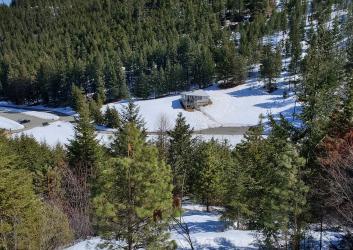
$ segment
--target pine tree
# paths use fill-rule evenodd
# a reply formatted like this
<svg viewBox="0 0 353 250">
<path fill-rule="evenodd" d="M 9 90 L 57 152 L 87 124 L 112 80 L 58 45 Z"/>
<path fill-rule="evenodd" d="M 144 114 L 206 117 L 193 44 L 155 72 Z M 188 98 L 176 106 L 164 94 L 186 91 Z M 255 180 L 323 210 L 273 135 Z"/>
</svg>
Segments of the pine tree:
<svg viewBox="0 0 353 250">
<path fill-rule="evenodd" d="M 125 126 L 126 136 L 127 140 L 124 142 L 126 149 L 125 155 L 121 158 L 114 158 L 108 161 L 100 178 L 102 185 L 102 192 L 94 201 L 98 222 L 100 232 L 108 239 L 117 239 L 126 242 L 126 249 L 135 249 L 139 248 L 156 249 L 167 249 L 170 244 L 166 232 L 168 219 L 172 210 L 172 194 L 171 175 L 170 168 L 162 161 L 158 160 L 158 154 L 156 148 L 146 145 L 140 130 L 136 127 L 134 123 L 130 123 Z"/>
<path fill-rule="evenodd" d="M 6 249 L 10 249 L 39 248 L 39 235 L 40 207 L 41 205 L 39 199 L 34 193 L 32 185 L 32 180 L 29 173 L 15 168 L 14 156 L 8 156 L 4 154 L 5 150 L 4 145 L 0 145 L 1 160 L 0 165 L 0 211 L 1 216 L 0 223 L 0 247 Z"/>
<path fill-rule="evenodd" d="M 86 177 L 92 177 L 94 173 L 96 167 L 100 156 L 100 147 L 95 137 L 95 130 L 94 126 L 91 122 L 89 106 L 86 100 L 77 107 L 79 111 L 79 116 L 76 121 L 74 138 L 67 145 L 70 164 L 78 173 L 82 174 Z M 81 99 L 85 100 L 84 98 Z"/>
<path fill-rule="evenodd" d="M 107 97 L 108 100 L 115 100 L 125 98 L 129 96 L 129 92 L 127 86 L 124 68 L 120 60 L 116 60 L 116 61 L 113 65 L 113 63 L 108 64 L 106 70 L 105 69 L 106 73 L 105 72 L 106 79 Z"/>
<path fill-rule="evenodd" d="M 231 80 L 233 73 L 235 69 L 235 65 L 236 61 L 235 56 L 235 49 L 233 44 L 227 43 L 222 49 L 219 56 L 220 58 L 217 67 L 218 78 L 223 81 L 222 86 L 226 87 L 230 86 L 228 84 L 230 81 L 232 84 L 232 80 Z"/>
<path fill-rule="evenodd" d="M 72 101 L 71 105 L 72 109 L 76 111 L 76 112 L 80 112 L 80 108 L 84 105 L 85 99 L 84 93 L 83 90 L 75 85 L 72 85 L 71 93 L 72 97 Z"/>
<path fill-rule="evenodd" d="M 261 61 L 261 67 L 260 69 L 262 78 L 266 79 L 265 80 L 265 86 L 268 92 L 272 92 L 273 91 L 277 88 L 276 83 L 274 78 L 278 77 L 280 74 L 282 68 L 281 59 L 281 53 L 279 48 L 277 48 L 275 52 L 273 52 L 271 46 L 264 46 L 263 51 L 263 53 Z"/>
<path fill-rule="evenodd" d="M 126 106 L 125 104 L 123 111 L 122 109 L 122 111 L 121 115 L 122 121 L 123 124 L 132 123 L 134 123 L 137 127 L 140 130 L 145 132 L 145 122 L 139 113 L 139 109 L 138 105 L 135 104 L 131 98 Z"/>
<path fill-rule="evenodd" d="M 131 100 L 129 100 L 128 104 L 124 106 L 121 115 L 121 124 L 119 128 L 114 135 L 114 140 L 111 146 L 112 152 L 113 150 L 114 155 L 119 156 L 127 156 L 128 152 L 128 146 L 130 138 L 128 134 L 129 132 L 129 126 L 132 124 L 138 128 L 143 140 L 146 138 L 146 134 L 145 123 L 143 119 L 139 113 L 139 107 Z"/>
<path fill-rule="evenodd" d="M 212 56 L 210 52 L 207 48 L 202 47 L 196 56 L 195 60 L 194 61 L 192 70 L 193 74 L 193 83 L 198 84 L 199 88 L 201 88 L 209 86 L 212 82 L 214 77 L 215 69 L 214 62 Z"/>
<path fill-rule="evenodd" d="M 121 124 L 121 120 L 120 116 L 118 112 L 114 107 L 112 108 L 111 109 L 108 105 L 104 116 L 105 121 L 105 125 L 110 128 L 120 128 Z"/>
<path fill-rule="evenodd" d="M 303 7 L 301 1 L 296 1 L 296 3 L 290 10 L 289 19 L 290 17 L 289 24 L 289 33 L 290 49 L 290 53 L 291 59 L 289 67 L 290 72 L 294 75 L 298 73 L 300 65 L 302 48 L 301 47 L 301 42 L 303 38 L 303 34 L 304 30 L 302 27 L 303 15 Z"/>
<path fill-rule="evenodd" d="M 246 78 L 246 63 L 244 59 L 240 54 L 236 52 L 234 44 L 228 42 L 220 51 L 218 57 L 219 57 L 217 67 L 218 78 L 223 82 L 219 86 L 225 88 L 233 87 L 238 85 L 243 84 Z"/>
<path fill-rule="evenodd" d="M 94 182 L 99 163 L 102 158 L 102 153 L 101 148 L 96 138 L 94 125 L 91 122 L 88 104 L 84 97 L 79 97 L 85 101 L 77 108 L 79 112 L 79 116 L 76 120 L 75 131 L 74 138 L 70 140 L 67 146 L 69 163 L 75 178 L 76 178 L 79 192 L 78 191 L 79 196 L 74 200 L 70 200 L 72 208 L 79 213 L 76 218 L 80 220 L 80 224 L 74 224 L 78 227 L 74 229 L 77 237 L 86 237 L 92 233 L 90 213 L 90 201 L 92 193 L 94 193 L 95 184 Z"/>
<path fill-rule="evenodd" d="M 347 38 L 347 48 L 346 48 L 348 63 L 348 65 L 352 70 L 353 66 L 353 26 L 353 7 L 350 7 L 348 11 L 348 19 L 345 28 L 345 34 Z"/>
<path fill-rule="evenodd" d="M 222 204 L 223 199 L 225 192 L 225 184 L 224 180 L 226 176 L 227 168 L 229 167 L 231 159 L 226 149 L 220 145 L 215 141 L 213 140 L 209 142 L 205 142 L 201 143 L 196 151 L 195 168 L 197 172 L 196 177 L 194 175 L 195 184 L 193 190 L 196 195 L 206 206 L 208 213 L 211 205 L 217 205 Z"/>
<path fill-rule="evenodd" d="M 11 145 L 13 142 L 6 139 L 1 134 L 0 143 L 0 215 L 0 249 L 53 249 L 62 247 L 72 240 L 72 233 L 69 226 L 67 217 L 61 210 L 46 203 L 35 193 L 35 189 L 33 185 L 32 173 L 23 167 L 22 158 L 17 156 L 17 153 L 13 152 Z M 52 226 L 51 221 L 55 221 L 55 226 Z M 21 145 L 16 146 L 21 147 Z"/>
<path fill-rule="evenodd" d="M 168 162 L 172 168 L 173 175 L 174 195 L 182 195 L 183 190 L 186 186 L 186 179 L 188 175 L 189 167 L 189 163 L 190 157 L 192 150 L 192 135 L 193 131 L 190 127 L 186 122 L 185 117 L 182 116 L 182 113 L 179 113 L 175 125 L 174 129 L 168 132 L 170 138 L 170 142 Z"/>
<path fill-rule="evenodd" d="M 144 98 L 148 98 L 150 94 L 151 89 L 150 89 L 148 76 L 143 72 L 140 72 L 137 77 L 136 83 L 134 92 L 137 97 Z"/>
<path fill-rule="evenodd" d="M 286 128 L 286 121 L 276 122 L 270 117 L 272 127 L 271 132 L 268 138 L 263 138 L 263 125 L 252 128 L 246 133 L 242 142 L 238 144 L 234 153 L 235 157 L 235 164 L 234 168 L 230 168 L 229 179 L 226 178 L 227 182 L 227 192 L 225 196 L 225 211 L 223 215 L 224 219 L 237 222 L 239 227 L 239 223 L 250 225 L 263 233 L 263 242 L 265 249 L 277 248 L 282 240 L 287 244 L 290 236 L 293 245 L 293 249 L 298 249 L 299 244 L 304 224 L 302 219 L 306 208 L 306 198 L 308 190 L 307 186 L 303 181 L 304 173 L 303 168 L 305 161 L 299 154 L 297 149 L 290 141 L 288 137 L 290 134 Z"/>
<path fill-rule="evenodd" d="M 100 103 L 98 103 L 94 100 L 90 100 L 89 103 L 89 112 L 92 119 L 98 125 L 103 125 L 104 123 L 104 118 L 102 113 L 100 109 Z"/>
<path fill-rule="evenodd" d="M 105 87 L 104 84 L 102 76 L 99 75 L 97 80 L 97 84 L 95 96 L 94 100 L 96 101 L 98 107 L 101 108 L 102 106 L 106 101 Z"/>
</svg>

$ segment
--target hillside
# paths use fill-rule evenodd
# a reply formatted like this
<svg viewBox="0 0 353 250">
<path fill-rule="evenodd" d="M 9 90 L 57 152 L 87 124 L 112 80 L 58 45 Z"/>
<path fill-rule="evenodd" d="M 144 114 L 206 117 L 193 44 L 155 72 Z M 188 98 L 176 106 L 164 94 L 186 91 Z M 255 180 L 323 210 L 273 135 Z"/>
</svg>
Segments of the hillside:
<svg viewBox="0 0 353 250">
<path fill-rule="evenodd" d="M 353 249 L 353 4 L 350 0 L 67 0 L 14 0 L 8 5 L 0 5 L 0 249 L 58 249 L 77 250 L 100 249 L 161 249 L 165 250 L 272 249 L 310 250 Z"/>
</svg>

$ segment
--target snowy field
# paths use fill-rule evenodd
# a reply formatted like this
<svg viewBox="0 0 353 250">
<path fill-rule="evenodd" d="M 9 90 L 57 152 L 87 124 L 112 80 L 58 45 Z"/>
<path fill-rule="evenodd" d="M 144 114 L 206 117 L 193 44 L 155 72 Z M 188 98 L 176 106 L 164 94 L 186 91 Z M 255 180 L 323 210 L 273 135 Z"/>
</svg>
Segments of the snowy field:
<svg viewBox="0 0 353 250">
<path fill-rule="evenodd" d="M 146 123 L 147 131 L 158 131 L 160 116 L 165 116 L 172 127 L 175 125 L 175 119 L 180 111 L 191 126 L 196 130 L 219 127 L 228 127 L 249 126 L 256 125 L 259 121 L 259 116 L 271 113 L 274 115 L 281 113 L 291 121 L 296 105 L 294 96 L 290 94 L 289 98 L 283 99 L 283 91 L 288 87 L 282 83 L 286 80 L 284 72 L 277 80 L 279 89 L 271 93 L 266 92 L 261 81 L 256 81 L 256 78 L 251 78 L 243 85 L 227 89 L 220 89 L 215 86 L 210 87 L 205 90 L 211 98 L 212 104 L 203 108 L 199 111 L 188 112 L 183 109 L 181 104 L 179 95 L 171 96 L 157 99 L 136 101 L 136 103 L 140 108 L 140 112 Z M 110 108 L 114 107 L 120 112 L 127 101 L 107 104 L 103 109 L 109 106 Z"/>
<path fill-rule="evenodd" d="M 59 116 L 49 113 L 45 112 L 35 111 L 30 111 L 18 108 L 10 107 L 0 107 L 0 111 L 4 112 L 13 113 L 20 113 L 25 115 L 34 117 L 47 120 L 59 120 Z"/>
<path fill-rule="evenodd" d="M 72 123 L 65 121 L 56 121 L 46 126 L 33 128 L 13 135 L 14 137 L 22 134 L 33 137 L 39 142 L 45 143 L 53 147 L 59 144 L 64 145 L 68 144 L 70 140 L 74 138 L 74 126 Z M 109 144 L 111 141 L 108 134 L 97 132 L 97 139 L 103 144 Z"/>
<path fill-rule="evenodd" d="M 59 144 L 63 145 L 68 144 L 70 139 L 73 139 L 74 135 L 74 126 L 72 123 L 65 121 L 56 121 L 46 126 L 33 128 L 22 132 L 16 133 L 12 136 L 18 136 L 22 134 L 33 137 L 39 142 L 44 142 L 49 145 L 53 147 Z M 199 140 L 209 141 L 213 139 L 223 142 L 226 140 L 231 146 L 235 146 L 237 144 L 243 139 L 243 135 L 216 135 L 194 134 L 193 138 L 197 137 Z M 96 137 L 101 144 L 108 146 L 112 143 L 113 137 L 112 132 L 114 131 L 107 129 L 109 130 L 99 130 L 96 132 L 97 136 Z M 23 129 L 22 125 L 5 118 L 3 120 L 7 120 L 11 123 L 7 126 L 9 127 L 11 124 L 14 131 L 15 124 L 13 126 L 12 123 L 17 123 L 18 129 Z M 156 135 L 148 135 L 147 140 L 152 141 L 156 139 Z M 2 117 L 0 117 L 0 126 L 2 126 Z M 4 126 L 6 125 L 4 122 Z"/>
<path fill-rule="evenodd" d="M 141 116 L 145 119 L 147 131 L 152 132 L 157 131 L 159 126 L 159 122 L 162 116 L 166 117 L 171 129 L 175 124 L 175 120 L 179 112 L 181 112 L 189 124 L 196 132 L 194 136 L 207 141 L 213 138 L 220 141 L 228 140 L 229 144 L 234 146 L 240 142 L 243 137 L 242 135 L 213 135 L 197 134 L 197 130 L 221 127 L 237 127 L 250 126 L 258 124 L 260 115 L 273 114 L 275 117 L 281 114 L 294 124 L 300 124 L 294 117 L 295 112 L 300 112 L 300 106 L 296 101 L 295 96 L 288 89 L 286 71 L 277 79 L 278 89 L 270 94 L 263 88 L 263 82 L 255 80 L 258 73 L 259 67 L 255 67 L 245 84 L 233 88 L 225 89 L 220 89 L 215 85 L 210 87 L 205 90 L 211 98 L 212 104 L 203 108 L 199 111 L 190 112 L 183 109 L 180 102 L 180 96 L 178 95 L 156 99 L 146 100 L 137 100 L 136 103 L 139 107 Z M 67 144 L 69 140 L 73 138 L 74 133 L 72 124 L 64 121 L 56 121 L 47 126 L 32 128 L 21 133 L 32 136 L 40 142 L 45 142 L 50 145 L 53 146 L 59 143 L 63 145 Z M 113 131 L 98 127 L 97 137 L 103 144 L 108 145 L 111 141 L 111 135 L 108 134 Z M 71 108 L 65 108 L 48 109 L 45 107 L 39 106 L 35 106 L 34 109 L 59 112 L 69 115 L 75 115 Z M 22 110 L 27 114 L 34 116 L 39 116 L 56 119 L 55 115 L 43 112 Z M 115 103 L 107 104 L 101 109 L 105 110 L 107 106 L 116 108 L 120 113 L 128 101 L 123 101 Z M 287 98 L 282 97 L 285 90 L 289 93 Z M 8 110 L 20 110 L 19 108 L 9 107 Z M 153 139 L 152 135 L 149 139 Z"/>
<path fill-rule="evenodd" d="M 24 126 L 15 121 L 8 119 L 4 117 L 0 116 L 0 127 L 1 129 L 12 130 L 19 130 L 24 128 Z"/>
<path fill-rule="evenodd" d="M 60 107 L 56 108 L 39 105 L 30 106 L 24 105 L 17 105 L 10 103 L 12 102 L 0 101 L 0 104 L 1 108 L 16 109 L 20 110 L 21 108 L 25 109 L 30 108 L 31 110 L 38 111 L 49 111 L 59 113 L 61 114 L 71 116 L 69 115 L 73 115 L 77 114 L 73 111 L 71 107 Z M 43 116 L 41 117 L 37 117 L 40 118 L 45 119 L 47 118 L 42 118 Z M 25 113 L 28 110 L 24 110 Z"/>
<path fill-rule="evenodd" d="M 255 231 L 247 230 L 237 230 L 225 227 L 224 223 L 220 219 L 220 212 L 215 208 L 210 212 L 206 212 L 203 206 L 188 203 L 183 206 L 184 211 L 183 218 L 183 222 L 188 224 L 190 235 L 193 245 L 196 250 L 219 250 L 240 249 L 245 250 L 258 249 L 258 245 L 261 234 Z M 99 249 L 98 245 L 105 242 L 98 237 L 96 237 L 89 240 L 81 241 L 65 250 L 88 250 Z M 310 231 L 306 234 L 307 238 L 305 242 L 305 249 L 319 249 L 319 240 L 320 236 L 319 232 Z M 342 234 L 328 231 L 323 234 L 323 249 L 330 249 L 330 244 L 336 244 Z M 173 230 L 171 233 L 171 239 L 175 240 L 179 250 L 187 250 L 191 248 L 182 235 Z M 102 248 L 106 250 L 110 248 Z"/>
</svg>

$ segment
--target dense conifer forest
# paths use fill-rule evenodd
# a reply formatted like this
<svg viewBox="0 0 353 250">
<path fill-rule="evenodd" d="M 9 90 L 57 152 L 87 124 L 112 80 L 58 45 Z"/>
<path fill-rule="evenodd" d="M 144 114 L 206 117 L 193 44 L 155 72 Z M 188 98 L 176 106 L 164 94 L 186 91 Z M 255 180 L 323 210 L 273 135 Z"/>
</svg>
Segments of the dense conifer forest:
<svg viewBox="0 0 353 250">
<path fill-rule="evenodd" d="M 245 67 L 245 58 L 249 57 L 254 47 L 255 40 L 265 34 L 267 29 L 277 29 L 280 22 L 281 14 L 274 14 L 274 21 L 266 26 L 264 17 L 275 11 L 272 1 L 240 1 L 240 6 L 234 1 L 147 1 L 143 0 L 123 1 L 98 0 L 78 1 L 60 0 L 62 1 L 13 1 L 10 8 L 5 6 L 0 7 L 1 21 L 0 25 L 1 43 L 0 58 L 1 70 L 0 74 L 2 95 L 17 103 L 42 102 L 55 105 L 68 103 L 71 97 L 70 89 L 73 84 L 81 87 L 88 93 L 94 93 L 102 84 L 107 90 L 108 101 L 126 97 L 130 94 L 139 97 L 159 96 L 173 92 L 187 89 L 192 85 L 207 86 L 214 82 L 215 78 L 223 79 L 237 73 L 236 81 L 242 81 L 243 72 L 233 72 Z M 238 25 L 237 29 L 243 34 L 242 38 L 244 46 L 238 54 L 231 37 L 231 30 L 221 26 L 227 21 L 241 21 L 246 17 L 255 21 L 251 24 Z"/>
<path fill-rule="evenodd" d="M 319 229 L 321 250 L 323 230 L 339 229 L 341 237 L 334 249 L 353 249 L 353 215 L 353 9 L 351 0 L 281 0 L 13 0 L 10 6 L 0 5 L 0 94 L 3 99 L 18 104 L 44 104 L 52 106 L 70 105 L 76 112 L 74 137 L 68 144 L 53 147 L 26 136 L 13 136 L 2 130 L 0 136 L 0 249 L 57 249 L 72 245 L 76 241 L 95 236 L 105 239 L 103 247 L 115 246 L 119 249 L 177 249 L 177 243 L 170 238 L 171 226 L 178 227 L 189 244 L 188 249 L 198 249 L 190 238 L 188 226 L 182 220 L 182 203 L 185 197 L 204 206 L 208 213 L 214 205 L 221 207 L 222 219 L 227 226 L 241 230 L 252 230 L 262 233 L 257 245 L 258 249 L 310 249 L 306 232 L 316 225 Z M 227 141 L 204 141 L 193 137 L 193 129 L 180 112 L 172 128 L 162 116 L 154 141 L 148 140 L 145 122 L 132 98 L 155 98 L 192 88 L 203 88 L 215 83 L 222 89 L 244 84 L 253 65 L 259 65 L 259 75 L 267 92 L 274 92 L 278 87 L 275 80 L 284 70 L 292 80 L 285 82 L 301 107 L 292 119 L 268 114 L 246 132 L 242 141 L 232 148 Z M 95 136 L 96 124 L 114 129 L 111 145 L 100 145 Z M 129 99 L 121 112 L 109 107 L 103 113 L 101 107 L 105 103 L 123 99 Z M 287 38 L 277 44 L 265 43 L 263 39 L 278 34 Z M 333 17 L 336 10 L 344 10 L 346 18 Z M 292 123 L 295 118 L 301 125 Z"/>
</svg>

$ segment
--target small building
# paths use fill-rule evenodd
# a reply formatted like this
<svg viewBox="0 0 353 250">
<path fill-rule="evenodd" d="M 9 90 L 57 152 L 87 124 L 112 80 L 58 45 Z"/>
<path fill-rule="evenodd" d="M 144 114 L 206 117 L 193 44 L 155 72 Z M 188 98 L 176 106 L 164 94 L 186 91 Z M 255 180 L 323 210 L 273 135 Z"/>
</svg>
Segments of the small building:
<svg viewBox="0 0 353 250">
<path fill-rule="evenodd" d="M 196 91 L 182 92 L 181 95 L 181 102 L 185 109 L 197 109 L 200 107 L 208 105 L 212 103 L 210 97 L 205 91 L 201 90 L 194 90 Z"/>
</svg>

